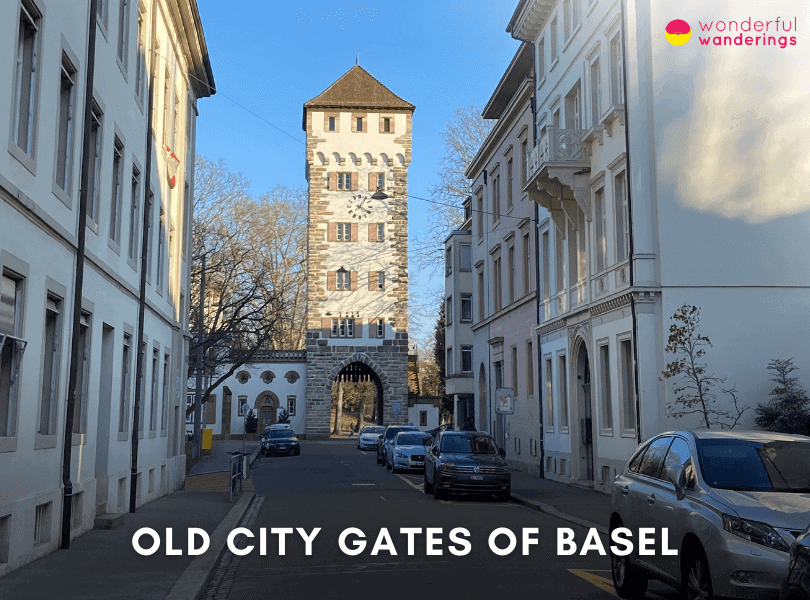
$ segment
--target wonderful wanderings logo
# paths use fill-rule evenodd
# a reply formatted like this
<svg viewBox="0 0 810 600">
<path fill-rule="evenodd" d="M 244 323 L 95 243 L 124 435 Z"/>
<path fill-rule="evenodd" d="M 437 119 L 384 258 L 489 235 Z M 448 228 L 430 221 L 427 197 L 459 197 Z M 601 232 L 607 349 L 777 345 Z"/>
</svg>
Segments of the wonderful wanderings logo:
<svg viewBox="0 0 810 600">
<path fill-rule="evenodd" d="M 706 22 L 698 21 L 699 28 L 697 35 L 700 45 L 705 46 L 774 46 L 782 49 L 796 45 L 797 39 L 794 34 L 789 36 L 784 34 L 797 32 L 797 18 L 784 20 L 780 17 L 768 21 L 754 20 L 750 17 L 744 20 L 712 21 Z M 665 37 L 672 45 L 681 46 L 687 43 L 691 38 L 693 28 L 685 21 L 678 18 L 669 22 L 665 29 Z"/>
</svg>

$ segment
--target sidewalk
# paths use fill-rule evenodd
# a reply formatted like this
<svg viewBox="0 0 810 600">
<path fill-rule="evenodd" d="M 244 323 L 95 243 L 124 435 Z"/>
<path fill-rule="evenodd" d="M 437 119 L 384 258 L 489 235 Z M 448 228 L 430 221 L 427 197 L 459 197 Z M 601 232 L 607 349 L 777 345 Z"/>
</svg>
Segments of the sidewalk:
<svg viewBox="0 0 810 600">
<path fill-rule="evenodd" d="M 230 456 L 229 452 L 242 452 L 244 443 L 245 452 L 252 454 L 259 449 L 259 442 L 255 441 L 217 440 L 212 442 L 212 452 L 210 456 L 205 456 L 189 470 L 188 476 L 192 476 L 225 471 L 229 471 L 230 467 Z"/>
<path fill-rule="evenodd" d="M 601 492 L 555 481 L 532 476 L 516 469 L 512 470 L 512 500 L 519 503 L 587 527 L 598 527 L 604 534 L 608 531 L 610 508 L 610 495 Z"/>
<path fill-rule="evenodd" d="M 135 514 L 125 514 L 123 527 L 113 530 L 92 530 L 73 540 L 68 550 L 57 550 L 0 578 L 0 598 L 23 600 L 44 598 L 76 600 L 89 598 L 155 600 L 163 600 L 175 586 L 184 583 L 184 570 L 196 571 L 192 557 L 197 565 L 202 558 L 215 562 L 219 554 L 218 543 L 226 541 L 221 531 L 233 529 L 244 514 L 253 496 L 253 492 L 245 492 L 236 504 L 228 502 L 228 492 L 179 491 L 139 507 Z M 212 546 L 201 557 L 165 556 L 165 531 L 168 526 L 176 531 L 173 548 L 186 549 L 185 535 L 177 535 L 190 527 L 204 528 L 209 534 Z M 137 555 L 132 545 L 133 534 L 141 527 L 151 527 L 161 535 L 161 548 L 149 557 Z M 202 586 L 208 573 L 197 571 L 196 578 Z M 142 539 L 142 546 L 152 545 L 149 537 Z"/>
</svg>

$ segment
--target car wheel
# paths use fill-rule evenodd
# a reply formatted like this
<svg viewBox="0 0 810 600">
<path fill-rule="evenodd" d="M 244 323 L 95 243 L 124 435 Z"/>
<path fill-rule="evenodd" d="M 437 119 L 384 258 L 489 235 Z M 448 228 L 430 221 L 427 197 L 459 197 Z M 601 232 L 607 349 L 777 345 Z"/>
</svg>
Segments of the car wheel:
<svg viewBox="0 0 810 600">
<path fill-rule="evenodd" d="M 684 592 L 684 598 L 687 600 L 712 600 L 713 596 L 711 581 L 707 560 L 705 554 L 701 548 L 696 548 L 686 554 L 682 578 L 682 588 Z"/>
<path fill-rule="evenodd" d="M 510 490 L 504 490 L 506 491 L 501 491 L 496 493 L 496 497 L 499 502 L 508 502 L 510 498 Z"/>
<path fill-rule="evenodd" d="M 628 600 L 637 600 L 643 598 L 646 592 L 648 584 L 648 577 L 637 568 L 631 564 L 628 556 L 617 556 L 611 552 L 611 569 L 614 586 L 619 597 Z M 611 535 L 613 529 L 623 526 L 621 520 L 611 528 Z"/>
<path fill-rule="evenodd" d="M 378 453 L 377 453 L 376 458 L 376 462 L 379 466 L 380 462 L 380 458 Z"/>
<path fill-rule="evenodd" d="M 393 470 L 393 464 L 389 461 L 386 458 L 386 470 L 391 471 Z"/>
<path fill-rule="evenodd" d="M 298 451 L 297 449 L 294 453 L 295 456 L 299 456 L 300 454 L 300 448 Z"/>
<path fill-rule="evenodd" d="M 437 500 L 441 500 L 445 498 L 445 494 L 439 487 L 437 478 L 434 474 L 434 480 L 432 486 L 433 497 Z"/>
<path fill-rule="evenodd" d="M 424 494 L 428 494 L 432 493 L 432 486 L 428 481 L 426 470 L 424 474 L 423 472 L 423 478 Z"/>
</svg>

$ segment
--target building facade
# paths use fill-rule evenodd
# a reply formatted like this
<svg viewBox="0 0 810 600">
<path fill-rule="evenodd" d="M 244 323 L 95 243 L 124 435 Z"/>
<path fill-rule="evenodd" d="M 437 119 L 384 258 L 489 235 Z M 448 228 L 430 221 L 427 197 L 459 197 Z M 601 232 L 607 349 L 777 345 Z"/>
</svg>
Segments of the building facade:
<svg viewBox="0 0 810 600">
<path fill-rule="evenodd" d="M 86 252 L 80 332 L 80 358 L 72 438 L 72 536 L 92 528 L 97 513 L 126 511 L 129 503 L 137 351 L 143 352 L 136 501 L 139 505 L 181 486 L 185 476 L 183 397 L 186 370 L 191 213 L 197 100 L 213 94 L 213 79 L 195 0 L 160 0 L 154 3 L 98 1 L 91 131 L 84 138 L 83 123 L 88 44 L 88 4 L 67 1 L 15 0 L 0 6 L 0 81 L 13 82 L 0 93 L 0 139 L 7 151 L 0 153 L 0 268 L 2 272 L 0 413 L 0 575 L 57 548 L 62 516 L 62 467 L 78 230 L 86 227 Z M 86 223 L 78 223 L 83 145 L 90 145 L 90 183 Z M 142 254 L 147 256 L 144 338 L 137 340 Z M 152 135 L 147 141 L 149 93 L 154 93 Z M 148 231 L 148 245 L 142 248 L 144 226 Z M 147 144 L 151 145 L 151 165 L 147 165 Z"/>
<path fill-rule="evenodd" d="M 389 423 L 407 412 L 408 378 L 407 176 L 411 158 L 411 131 L 414 106 L 395 95 L 360 66 L 355 66 L 318 96 L 304 104 L 303 127 L 307 134 L 306 171 L 309 194 L 307 338 L 306 437 L 329 436 L 332 384 L 340 378 L 375 382 L 381 422 Z"/>
</svg>

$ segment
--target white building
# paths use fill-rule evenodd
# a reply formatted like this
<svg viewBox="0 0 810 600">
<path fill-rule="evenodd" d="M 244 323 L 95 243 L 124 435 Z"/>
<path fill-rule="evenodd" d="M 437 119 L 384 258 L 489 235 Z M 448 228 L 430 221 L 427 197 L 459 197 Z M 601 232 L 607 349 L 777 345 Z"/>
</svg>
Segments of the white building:
<svg viewBox="0 0 810 600">
<path fill-rule="evenodd" d="M 483 316 L 474 322 L 473 360 L 476 382 L 477 424 L 502 439 L 507 432 L 515 442 L 514 422 L 536 423 L 518 435 L 539 439 L 544 476 L 605 489 L 639 442 L 663 430 L 701 425 L 698 415 L 676 419 L 669 412 L 675 404 L 672 383 L 660 379 L 666 364 L 675 358 L 665 350 L 672 315 L 683 304 L 701 307 L 702 332 L 714 343 L 706 357 L 709 368 L 739 390 L 740 405 L 752 407 L 765 399 L 772 386 L 766 369 L 769 359 L 797 357 L 801 367 L 810 360 L 810 321 L 810 294 L 808 279 L 810 204 L 799 183 L 808 175 L 808 122 L 797 117 L 799 109 L 784 100 L 809 87 L 789 76 L 807 60 L 807 49 L 779 55 L 786 67 L 773 70 L 773 47 L 736 49 L 735 59 L 698 41 L 699 24 L 734 6 L 722 2 L 707 16 L 702 5 L 672 7 L 658 0 L 618 1 L 595 0 L 520 0 L 506 31 L 533 48 L 534 137 L 526 153 L 527 175 L 522 191 L 540 207 L 535 217 L 538 266 L 534 350 L 538 354 L 537 399 L 522 406 L 516 393 L 514 416 L 483 422 L 480 413 L 492 410 L 493 388 L 510 385 L 507 329 L 493 330 L 508 306 L 501 295 L 509 284 L 499 260 L 505 239 L 472 248 L 479 285 L 473 287 L 473 302 Z M 490 139 L 492 160 L 485 145 L 468 175 L 488 174 L 473 184 L 473 215 L 500 214 L 490 204 L 498 199 L 487 187 L 499 172 L 506 155 Z M 678 47 L 669 44 L 662 32 L 674 17 L 691 22 L 694 43 Z M 472 235 L 490 238 L 494 223 L 473 217 Z M 520 126 L 517 113 L 497 125 L 504 132 Z M 774 10 L 791 13 L 791 5 L 774 1 Z M 753 424 L 753 409 L 740 420 L 743 427 Z M 487 273 L 502 285 L 487 286 Z M 760 73 L 767 86 L 757 82 L 752 73 Z M 535 462 L 511 455 L 531 468 Z M 499 86 L 508 80 L 513 61 Z"/>
<path fill-rule="evenodd" d="M 193 190 L 194 130 L 198 99 L 213 94 L 213 79 L 195 0 L 159 0 L 155 16 L 150 13 L 153 3 L 99 0 L 93 101 L 93 126 L 89 137 L 92 181 L 86 223 L 78 223 L 89 17 L 88 4 L 64 0 L 12 0 L 0 6 L 0 80 L 13 83 L 0 93 L 0 139 L 7 150 L 0 155 L 0 268 L 2 272 L 0 406 L 0 575 L 57 548 L 60 538 L 62 511 L 62 465 L 78 228 L 86 226 L 86 258 L 83 289 L 81 339 L 82 359 L 77 389 L 72 452 L 72 535 L 91 529 L 98 512 L 126 512 L 129 503 L 139 296 L 144 206 L 149 207 L 146 302 L 143 339 L 144 365 L 139 432 L 137 505 L 182 486 L 185 473 L 183 384 L 186 370 L 189 273 L 189 236 Z M 147 180 L 147 121 L 150 69 L 155 75 L 151 177 Z M 173 183 L 163 147 L 169 147 L 180 162 Z M 150 59 L 153 28 L 156 62 Z"/>
</svg>

